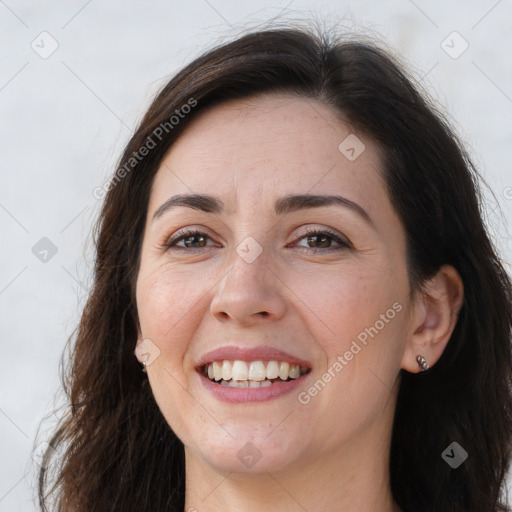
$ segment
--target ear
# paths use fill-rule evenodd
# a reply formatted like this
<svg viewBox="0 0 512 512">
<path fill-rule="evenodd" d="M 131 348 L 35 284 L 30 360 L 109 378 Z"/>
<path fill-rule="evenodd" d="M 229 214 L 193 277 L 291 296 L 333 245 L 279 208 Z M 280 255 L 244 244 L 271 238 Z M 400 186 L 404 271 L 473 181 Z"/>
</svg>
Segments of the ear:
<svg viewBox="0 0 512 512">
<path fill-rule="evenodd" d="M 454 267 L 450 265 L 443 265 L 434 277 L 424 283 L 423 290 L 417 292 L 413 301 L 413 307 L 410 317 L 410 321 L 407 333 L 407 341 L 401 364 L 402 368 L 412 373 L 418 373 L 421 369 L 415 358 L 419 355 L 423 356 L 431 368 L 439 360 L 449 341 L 457 322 L 459 313 L 464 299 L 464 288 L 462 279 Z"/>
</svg>

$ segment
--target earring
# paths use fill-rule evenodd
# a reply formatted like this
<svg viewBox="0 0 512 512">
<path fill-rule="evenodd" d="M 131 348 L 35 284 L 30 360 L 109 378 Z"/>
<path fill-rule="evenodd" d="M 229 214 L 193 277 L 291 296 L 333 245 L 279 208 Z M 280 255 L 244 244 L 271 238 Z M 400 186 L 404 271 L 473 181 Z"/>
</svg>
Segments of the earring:
<svg viewBox="0 0 512 512">
<path fill-rule="evenodd" d="M 419 355 L 416 358 L 417 361 L 420 367 L 422 372 L 428 370 L 430 367 L 423 356 Z"/>
<path fill-rule="evenodd" d="M 147 373 L 147 371 L 146 367 L 147 363 L 146 361 L 142 361 L 142 365 L 143 365 L 142 371 L 143 373 Z"/>
</svg>

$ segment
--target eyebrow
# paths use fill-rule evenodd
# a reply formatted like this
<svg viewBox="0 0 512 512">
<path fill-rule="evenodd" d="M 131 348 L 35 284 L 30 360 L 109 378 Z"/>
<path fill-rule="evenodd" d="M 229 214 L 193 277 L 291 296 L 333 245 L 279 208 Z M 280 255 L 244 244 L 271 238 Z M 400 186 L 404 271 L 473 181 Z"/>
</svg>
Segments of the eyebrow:
<svg viewBox="0 0 512 512">
<path fill-rule="evenodd" d="M 371 226 L 376 229 L 375 225 L 367 212 L 358 204 L 344 197 L 337 195 L 321 195 L 304 194 L 300 195 L 287 195 L 275 201 L 274 210 L 277 216 L 300 210 L 334 205 L 343 207 L 351 210 L 357 214 L 362 218 Z M 153 216 L 154 221 L 173 208 L 180 206 L 194 209 L 208 213 L 219 214 L 225 211 L 225 206 L 222 200 L 212 196 L 200 194 L 180 194 L 172 196 L 163 203 L 155 212 Z"/>
</svg>

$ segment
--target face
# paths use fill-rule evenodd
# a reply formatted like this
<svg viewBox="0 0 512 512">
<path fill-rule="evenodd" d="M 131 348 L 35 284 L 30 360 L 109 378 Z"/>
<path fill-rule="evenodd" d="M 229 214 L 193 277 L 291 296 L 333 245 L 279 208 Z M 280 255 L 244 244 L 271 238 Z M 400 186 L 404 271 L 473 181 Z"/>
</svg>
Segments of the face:
<svg viewBox="0 0 512 512">
<path fill-rule="evenodd" d="M 189 125 L 164 158 L 152 184 L 136 291 L 140 325 L 139 337 L 150 354 L 147 369 L 151 388 L 164 418 L 185 445 L 186 456 L 221 471 L 245 472 L 278 471 L 326 461 L 359 442 L 380 439 L 392 420 L 394 395 L 404 349 L 410 303 L 403 227 L 387 196 L 378 146 L 364 135 L 356 134 L 322 103 L 289 95 L 274 95 L 227 102 L 202 113 Z M 173 204 L 162 206 L 174 195 L 205 194 L 215 201 Z M 339 200 L 299 199 L 284 201 L 287 196 L 340 196 Z"/>
</svg>

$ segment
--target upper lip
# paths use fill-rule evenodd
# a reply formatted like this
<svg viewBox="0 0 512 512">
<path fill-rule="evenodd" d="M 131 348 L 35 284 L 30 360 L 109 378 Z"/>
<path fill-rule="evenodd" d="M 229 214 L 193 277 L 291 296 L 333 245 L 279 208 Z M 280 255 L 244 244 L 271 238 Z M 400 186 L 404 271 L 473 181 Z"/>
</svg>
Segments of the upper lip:
<svg viewBox="0 0 512 512">
<path fill-rule="evenodd" d="M 200 359 L 196 364 L 196 368 L 200 368 L 215 361 L 229 360 L 230 361 L 239 360 L 248 362 L 253 361 L 283 361 L 311 369 L 311 363 L 305 360 L 296 357 L 286 352 L 270 346 L 260 346 L 251 348 L 247 348 L 231 345 L 217 348 L 202 355 Z"/>
</svg>

